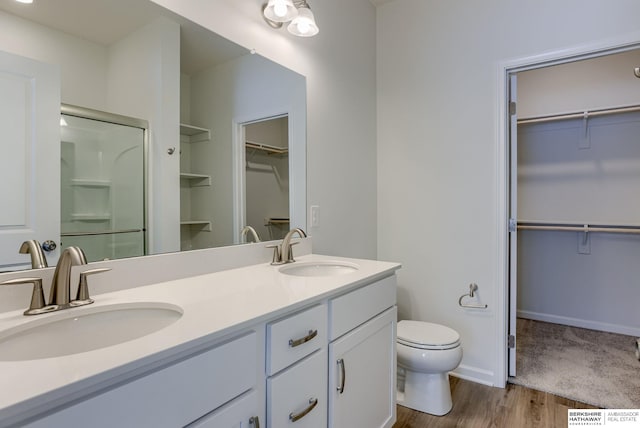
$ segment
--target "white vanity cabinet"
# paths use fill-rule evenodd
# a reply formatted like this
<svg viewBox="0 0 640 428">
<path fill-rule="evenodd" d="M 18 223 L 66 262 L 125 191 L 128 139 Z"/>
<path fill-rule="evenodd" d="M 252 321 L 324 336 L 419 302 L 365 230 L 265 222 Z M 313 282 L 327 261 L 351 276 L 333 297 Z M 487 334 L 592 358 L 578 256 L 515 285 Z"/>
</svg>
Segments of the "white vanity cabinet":
<svg viewBox="0 0 640 428">
<path fill-rule="evenodd" d="M 374 428 L 391 427 L 395 421 L 395 399 L 396 369 L 395 336 L 397 318 L 396 313 L 396 276 L 391 276 L 330 301 L 330 330 L 329 359 L 329 427 L 338 428 Z"/>
<path fill-rule="evenodd" d="M 39 404 L 24 403 L 23 409 L 9 418 L 0 411 L 0 427 L 90 427 L 94 428 L 131 427 L 178 428 L 372 428 L 391 427 L 395 420 L 395 383 L 396 275 L 390 272 L 386 277 L 365 278 L 328 290 L 317 280 L 295 282 L 296 286 L 318 287 L 319 291 L 306 299 L 246 320 L 242 325 L 233 325 L 226 331 L 203 333 L 190 347 L 186 343 L 161 359 L 149 357 L 150 365 L 144 366 L 142 360 L 114 368 L 111 372 L 99 372 L 94 379 L 71 383 L 38 398 Z M 210 319 L 205 317 L 189 325 L 192 330 Z M 79 354 L 73 362 L 87 362 Z M 68 364 L 69 360 L 59 360 L 57 364 Z M 208 345 L 204 337 L 212 337 Z"/>
</svg>

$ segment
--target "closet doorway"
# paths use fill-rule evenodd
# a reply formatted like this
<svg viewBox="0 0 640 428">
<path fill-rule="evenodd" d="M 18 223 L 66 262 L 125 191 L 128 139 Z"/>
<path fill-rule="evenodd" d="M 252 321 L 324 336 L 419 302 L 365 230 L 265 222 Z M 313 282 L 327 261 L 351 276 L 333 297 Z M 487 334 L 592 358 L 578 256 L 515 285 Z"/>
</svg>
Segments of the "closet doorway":
<svg viewBox="0 0 640 428">
<path fill-rule="evenodd" d="M 244 170 L 244 226 L 251 226 L 261 241 L 282 239 L 290 229 L 289 172 L 289 125 L 288 114 L 249 122 L 242 125 L 244 138 L 245 155 Z M 251 234 L 244 234 L 240 239 L 246 242 L 251 240 Z"/>
<path fill-rule="evenodd" d="M 510 71 L 509 220 L 509 332 L 510 336 L 509 375 L 514 383 L 533 371 L 539 388 L 604 407 L 608 402 L 595 402 L 599 396 L 617 394 L 604 385 L 595 389 L 595 398 L 574 396 L 571 387 L 579 391 L 603 376 L 597 370 L 605 370 L 609 361 L 619 356 L 624 361 L 614 365 L 637 364 L 634 353 L 635 337 L 640 336 L 640 312 L 637 308 L 640 297 L 640 181 L 640 79 L 634 75 L 634 68 L 640 66 L 640 51 L 636 49 L 621 49 L 558 62 L 553 65 L 541 64 Z M 542 380 L 542 371 L 555 368 L 565 372 L 589 357 L 575 346 L 603 342 L 612 339 L 595 357 L 591 373 L 575 375 L 565 391 L 553 391 L 558 375 L 551 375 L 551 385 Z M 619 386 L 635 373 L 622 371 L 608 375 L 622 380 L 614 381 Z M 526 353 L 551 356 L 549 362 L 524 358 Z M 609 347 L 620 355 L 608 354 Z"/>
</svg>

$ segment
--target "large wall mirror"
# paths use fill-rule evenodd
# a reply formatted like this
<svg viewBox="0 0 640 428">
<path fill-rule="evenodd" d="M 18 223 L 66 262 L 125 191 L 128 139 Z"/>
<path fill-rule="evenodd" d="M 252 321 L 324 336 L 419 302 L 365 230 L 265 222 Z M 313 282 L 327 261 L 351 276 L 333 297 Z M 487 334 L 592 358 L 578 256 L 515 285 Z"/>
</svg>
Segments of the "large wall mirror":
<svg viewBox="0 0 640 428">
<path fill-rule="evenodd" d="M 21 242 L 30 239 L 56 242 L 57 248 L 45 253 L 50 266 L 55 265 L 61 248 L 71 245 L 92 247 L 90 261 L 232 245 L 255 240 L 254 235 L 241 232 L 251 225 L 261 240 L 277 239 L 292 226 L 306 228 L 306 78 L 146 0 L 73 0 L 37 1 L 29 5 L 10 0 L 0 0 L 0 26 L 6 36 L 0 40 L 0 87 L 13 98 L 0 103 L 0 148 L 12 157 L 2 157 L 0 196 L 10 209 L 0 214 L 0 271 L 31 268 L 29 254 L 18 254 Z M 112 143 L 102 141 L 105 135 L 120 137 L 122 133 L 100 126 L 90 131 L 84 120 L 73 116 L 74 135 L 90 135 L 89 142 L 66 141 L 70 132 L 62 128 L 61 109 L 63 105 L 78 111 L 98 112 L 143 123 L 145 145 L 135 149 L 119 140 Z M 121 233 L 130 229 L 128 215 L 116 219 L 123 207 L 144 198 L 144 241 L 131 245 Z M 67 240 L 70 228 L 79 232 Z M 134 192 L 125 183 L 135 180 Z M 131 156 L 134 152 L 145 157 L 140 160 Z M 128 174 L 136 168 L 145 173 Z M 107 146 L 116 150 L 109 155 Z"/>
</svg>

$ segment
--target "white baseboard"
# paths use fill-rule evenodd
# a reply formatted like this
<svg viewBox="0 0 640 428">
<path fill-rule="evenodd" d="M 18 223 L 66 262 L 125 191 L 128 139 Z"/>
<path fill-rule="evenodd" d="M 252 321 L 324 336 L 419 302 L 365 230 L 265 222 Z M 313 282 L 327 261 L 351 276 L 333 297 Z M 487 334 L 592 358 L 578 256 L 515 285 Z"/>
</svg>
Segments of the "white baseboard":
<svg viewBox="0 0 640 428">
<path fill-rule="evenodd" d="M 471 381 L 477 383 L 483 384 L 489 386 L 496 386 L 495 376 L 494 372 L 481 369 L 474 367 L 463 365 L 461 365 L 453 371 L 448 374 L 462 379 Z"/>
<path fill-rule="evenodd" d="M 640 337 L 640 327 L 606 323 L 597 321 L 574 318 L 550 314 L 529 311 L 517 310 L 517 317 L 528 319 L 566 325 L 601 331 Z"/>
</svg>

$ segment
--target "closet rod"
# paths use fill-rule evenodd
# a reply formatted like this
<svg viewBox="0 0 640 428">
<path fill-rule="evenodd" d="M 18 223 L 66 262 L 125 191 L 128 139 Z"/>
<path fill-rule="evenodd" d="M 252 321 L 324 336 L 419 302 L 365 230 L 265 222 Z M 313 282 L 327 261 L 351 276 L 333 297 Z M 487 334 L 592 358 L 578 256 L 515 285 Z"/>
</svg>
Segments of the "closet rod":
<svg viewBox="0 0 640 428">
<path fill-rule="evenodd" d="M 517 124 L 525 124 L 545 122 L 556 121 L 560 120 L 585 118 L 620 113 L 636 112 L 640 110 L 640 105 L 633 105 L 629 106 L 626 106 L 614 108 L 602 109 L 587 111 L 561 114 L 518 119 Z"/>
<path fill-rule="evenodd" d="M 640 227 L 635 226 L 605 225 L 589 226 L 588 224 L 582 225 L 568 225 L 546 224 L 542 224 L 538 223 L 534 224 L 526 223 L 517 223 L 517 230 L 535 230 L 558 231 L 568 231 L 593 233 L 591 232 L 612 233 L 640 234 Z"/>
</svg>

